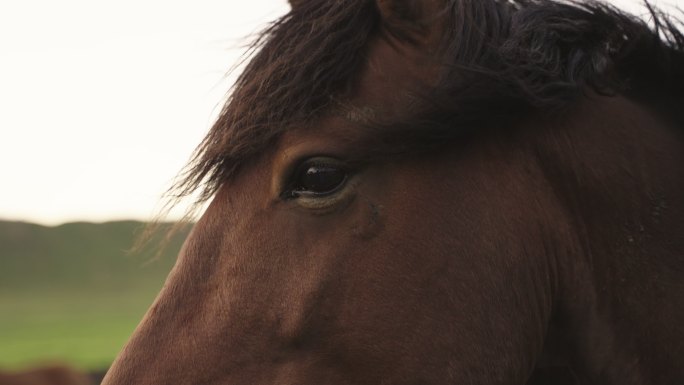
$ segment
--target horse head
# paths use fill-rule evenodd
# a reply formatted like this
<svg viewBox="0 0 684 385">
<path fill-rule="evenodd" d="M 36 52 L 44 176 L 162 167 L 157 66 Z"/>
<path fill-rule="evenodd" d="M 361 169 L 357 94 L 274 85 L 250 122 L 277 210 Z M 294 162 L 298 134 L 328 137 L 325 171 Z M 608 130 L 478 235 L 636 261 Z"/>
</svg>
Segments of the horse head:
<svg viewBox="0 0 684 385">
<path fill-rule="evenodd" d="M 592 2 L 420 0 L 298 0 L 289 13 L 265 31 L 218 120 L 200 146 L 180 188 L 181 195 L 198 191 L 210 203 L 188 238 L 164 287 L 105 379 L 104 384 L 522 384 L 553 380 L 611 384 L 672 383 L 684 380 L 684 259 L 684 144 L 681 112 L 671 106 L 684 100 L 684 39 L 669 19 L 653 10 L 659 32 L 611 7 Z"/>
</svg>

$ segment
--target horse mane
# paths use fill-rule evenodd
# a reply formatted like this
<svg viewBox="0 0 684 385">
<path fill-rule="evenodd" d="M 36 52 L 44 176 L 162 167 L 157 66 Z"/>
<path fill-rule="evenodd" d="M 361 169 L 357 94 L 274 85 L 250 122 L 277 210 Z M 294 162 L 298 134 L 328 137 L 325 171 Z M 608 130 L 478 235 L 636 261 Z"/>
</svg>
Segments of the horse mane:
<svg viewBox="0 0 684 385">
<path fill-rule="evenodd" d="M 383 129 L 376 131 L 387 152 L 399 153 L 500 123 L 509 127 L 511 121 L 536 113 L 556 113 L 589 91 L 604 94 L 618 94 L 668 110 L 684 127 L 684 117 L 676 106 L 684 103 L 684 40 L 679 21 L 646 3 L 651 17 L 650 23 L 606 4 L 593 1 L 519 0 L 449 0 L 444 15 L 449 18 L 440 45 L 440 55 L 447 64 L 435 89 L 414 92 L 420 108 L 394 122 L 382 122 Z M 199 146 L 171 192 L 178 199 L 198 192 L 198 203 L 206 201 L 245 164 L 271 146 L 281 133 L 304 123 L 337 106 L 354 85 L 359 70 L 364 61 L 369 38 L 379 30 L 381 21 L 373 0 L 308 0 L 268 26 L 250 46 L 251 59 L 235 84 L 216 122 Z"/>
</svg>

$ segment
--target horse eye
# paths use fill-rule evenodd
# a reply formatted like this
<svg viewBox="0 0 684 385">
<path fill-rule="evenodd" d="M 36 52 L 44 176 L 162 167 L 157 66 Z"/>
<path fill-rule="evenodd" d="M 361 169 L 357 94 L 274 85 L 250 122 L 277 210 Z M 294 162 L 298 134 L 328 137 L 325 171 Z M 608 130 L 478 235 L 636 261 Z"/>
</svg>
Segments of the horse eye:
<svg viewBox="0 0 684 385">
<path fill-rule="evenodd" d="M 348 175 L 348 171 L 341 162 L 331 158 L 314 158 L 303 162 L 295 172 L 291 189 L 290 197 L 310 196 L 314 197 L 321 196 L 325 196 L 333 193 L 343 186 L 347 179 Z"/>
</svg>

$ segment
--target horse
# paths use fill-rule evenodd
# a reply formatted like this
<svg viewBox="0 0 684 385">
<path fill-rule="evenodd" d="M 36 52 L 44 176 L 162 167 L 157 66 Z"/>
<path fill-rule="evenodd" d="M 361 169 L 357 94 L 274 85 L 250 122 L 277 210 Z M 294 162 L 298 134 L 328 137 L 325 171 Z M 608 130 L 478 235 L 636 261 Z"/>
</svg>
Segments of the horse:
<svg viewBox="0 0 684 385">
<path fill-rule="evenodd" d="M 647 3 L 648 21 L 598 1 L 514 0 L 292 0 L 289 13 L 268 26 L 254 41 L 249 59 L 217 119 L 172 190 L 179 197 L 196 197 L 207 204 L 181 250 L 166 283 L 104 379 L 104 385 L 142 384 L 684 384 L 684 53 L 684 38 L 677 20 Z"/>
<path fill-rule="evenodd" d="M 97 383 L 87 375 L 68 366 L 54 364 L 50 365 L 39 366 L 21 371 L 0 371 L 0 385 L 89 385 Z"/>
</svg>

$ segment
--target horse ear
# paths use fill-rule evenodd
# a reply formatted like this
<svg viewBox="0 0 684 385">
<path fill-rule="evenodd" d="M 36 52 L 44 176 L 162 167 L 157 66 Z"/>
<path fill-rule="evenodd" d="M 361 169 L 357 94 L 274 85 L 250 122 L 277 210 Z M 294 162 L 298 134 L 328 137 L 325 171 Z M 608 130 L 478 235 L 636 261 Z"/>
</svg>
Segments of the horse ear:
<svg viewBox="0 0 684 385">
<path fill-rule="evenodd" d="M 300 7 L 306 0 L 288 0 L 292 9 L 296 9 Z"/>
<path fill-rule="evenodd" d="M 432 41 L 437 34 L 448 6 L 446 1 L 442 0 L 376 0 L 376 4 L 380 14 L 383 27 L 392 34 L 405 39 L 416 42 L 427 42 Z"/>
</svg>

